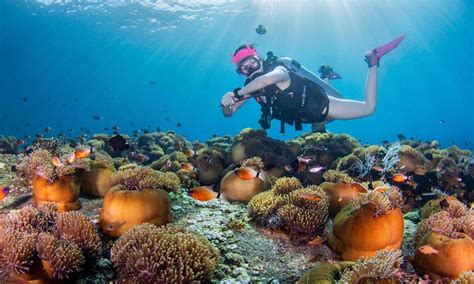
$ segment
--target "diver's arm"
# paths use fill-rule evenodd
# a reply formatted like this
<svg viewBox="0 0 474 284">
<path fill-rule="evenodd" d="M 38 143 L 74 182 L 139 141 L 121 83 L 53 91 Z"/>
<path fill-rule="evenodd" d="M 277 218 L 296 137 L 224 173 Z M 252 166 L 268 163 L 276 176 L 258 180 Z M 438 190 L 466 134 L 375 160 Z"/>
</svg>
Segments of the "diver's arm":
<svg viewBox="0 0 474 284">
<path fill-rule="evenodd" d="M 250 96 L 249 95 L 245 95 L 242 97 L 246 99 L 244 99 L 236 102 L 236 100 L 233 92 L 227 92 L 224 96 L 221 101 L 221 105 L 223 114 L 225 117 L 229 117 L 233 115 L 243 104 L 247 102 Z"/>
<path fill-rule="evenodd" d="M 288 72 L 285 68 L 278 66 L 272 71 L 253 80 L 248 84 L 244 87 L 238 91 L 238 94 L 244 96 L 260 90 L 270 85 L 285 81 L 290 80 Z"/>
</svg>

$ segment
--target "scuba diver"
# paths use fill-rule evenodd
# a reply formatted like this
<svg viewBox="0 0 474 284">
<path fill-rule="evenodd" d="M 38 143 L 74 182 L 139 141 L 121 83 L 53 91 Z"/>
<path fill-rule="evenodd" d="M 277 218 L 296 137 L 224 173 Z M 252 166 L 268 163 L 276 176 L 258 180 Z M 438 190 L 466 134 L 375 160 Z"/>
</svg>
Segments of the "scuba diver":
<svg viewBox="0 0 474 284">
<path fill-rule="evenodd" d="M 264 130 L 270 128 L 272 118 L 280 121 L 280 132 L 284 134 L 285 124 L 294 125 L 296 130 L 302 130 L 302 123 L 312 124 L 313 131 L 324 129 L 324 124 L 336 119 L 347 120 L 369 116 L 375 112 L 377 97 L 377 75 L 380 59 L 385 55 L 398 46 L 405 36 L 401 36 L 388 43 L 366 52 L 365 59 L 369 68 L 365 88 L 365 101 L 359 101 L 344 99 L 338 91 L 328 84 L 328 80 L 340 78 L 339 74 L 335 73 L 329 66 L 325 65 L 320 67 L 321 78 L 317 76 L 302 66 L 296 60 L 286 57 L 278 58 L 269 51 L 265 61 L 258 55 L 255 48 L 248 44 L 239 46 L 232 55 L 232 61 L 236 66 L 236 72 L 247 78 L 242 88 L 236 88 L 232 92 L 228 92 L 221 98 L 221 105 L 224 116 L 229 117 L 241 108 L 250 98 L 254 98 L 260 105 L 262 113 L 259 123 Z"/>
</svg>

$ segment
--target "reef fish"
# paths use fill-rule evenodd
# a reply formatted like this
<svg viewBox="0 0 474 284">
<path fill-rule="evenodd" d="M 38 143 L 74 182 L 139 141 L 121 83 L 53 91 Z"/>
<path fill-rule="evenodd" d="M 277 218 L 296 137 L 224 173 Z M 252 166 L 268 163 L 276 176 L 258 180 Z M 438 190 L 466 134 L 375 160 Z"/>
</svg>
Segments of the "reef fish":
<svg viewBox="0 0 474 284">
<path fill-rule="evenodd" d="M 88 158 L 92 151 L 92 148 L 90 147 L 81 147 L 76 149 L 74 154 L 76 159 Z"/>
<path fill-rule="evenodd" d="M 208 187 L 202 186 L 198 187 L 196 187 L 191 189 L 188 193 L 191 197 L 199 201 L 208 201 L 217 198 L 218 194 L 218 193 L 213 191 L 213 190 Z"/>
<path fill-rule="evenodd" d="M 430 245 L 424 245 L 418 248 L 418 250 L 422 253 L 428 255 L 435 254 L 439 254 L 440 252 L 441 251 L 437 250 Z"/>
<path fill-rule="evenodd" d="M 317 173 L 325 169 L 324 167 L 320 166 L 314 166 L 316 167 L 311 167 L 309 170 L 310 173 Z"/>
<path fill-rule="evenodd" d="M 195 170 L 195 167 L 190 163 L 186 163 L 182 164 L 182 169 L 187 172 L 191 172 Z"/>
<path fill-rule="evenodd" d="M 400 183 L 404 182 L 409 178 L 405 175 L 401 174 L 397 174 L 393 176 L 392 179 L 394 182 L 398 182 Z"/>
<path fill-rule="evenodd" d="M 323 242 L 324 244 L 325 238 L 321 237 L 322 236 L 318 236 L 312 240 L 311 240 L 307 243 L 311 246 L 318 246 L 322 244 Z"/>
<path fill-rule="evenodd" d="M 6 187 L 0 186 L 0 202 L 7 196 L 10 190 L 8 187 Z"/>
<path fill-rule="evenodd" d="M 195 155 L 195 151 L 191 149 L 188 148 L 183 151 L 184 155 L 188 158 L 193 157 Z"/>
<path fill-rule="evenodd" d="M 310 193 L 308 194 L 301 195 L 302 198 L 307 200 L 314 201 L 320 201 L 322 198 L 319 196 L 315 194 Z"/>
<path fill-rule="evenodd" d="M 250 180 L 257 177 L 264 181 L 265 181 L 265 177 L 263 173 L 259 171 L 254 170 L 253 168 L 243 167 L 235 170 L 234 169 L 234 174 L 240 178 L 241 179 L 246 180 Z"/>
<path fill-rule="evenodd" d="M 75 153 L 72 153 L 68 155 L 67 158 L 68 163 L 70 164 L 74 162 L 76 158 Z"/>
<path fill-rule="evenodd" d="M 113 150 L 116 151 L 123 151 L 128 150 L 130 146 L 129 145 L 124 137 L 118 134 L 108 140 L 108 143 Z"/>
<path fill-rule="evenodd" d="M 58 157 L 53 157 L 52 160 L 52 164 L 57 167 L 61 167 L 64 166 L 64 165 Z"/>
</svg>

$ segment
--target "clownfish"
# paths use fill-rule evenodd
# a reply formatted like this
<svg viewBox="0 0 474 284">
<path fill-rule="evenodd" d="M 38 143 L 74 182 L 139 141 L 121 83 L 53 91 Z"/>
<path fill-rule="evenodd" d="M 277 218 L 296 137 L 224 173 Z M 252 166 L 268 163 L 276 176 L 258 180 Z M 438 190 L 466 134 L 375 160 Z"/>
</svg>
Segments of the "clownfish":
<svg viewBox="0 0 474 284">
<path fill-rule="evenodd" d="M 264 176 L 263 172 L 257 171 L 252 168 L 247 167 L 244 167 L 234 170 L 234 174 L 241 179 L 246 180 L 250 180 L 256 177 L 262 179 L 260 180 L 265 181 L 265 174 Z"/>
<path fill-rule="evenodd" d="M 409 178 L 405 175 L 401 174 L 397 174 L 393 176 L 392 179 L 394 182 L 398 182 L 400 183 L 404 182 Z"/>
<path fill-rule="evenodd" d="M 89 157 L 92 151 L 92 148 L 90 147 L 83 147 L 76 149 L 74 153 L 75 157 L 75 158 L 80 159 Z"/>
<path fill-rule="evenodd" d="M 58 157 L 53 157 L 52 160 L 52 164 L 57 167 L 61 167 L 64 166 L 64 165 Z"/>
<path fill-rule="evenodd" d="M 323 242 L 324 244 L 325 238 L 321 237 L 322 236 L 317 236 L 317 237 L 307 243 L 311 246 L 318 246 L 322 244 Z"/>
<path fill-rule="evenodd" d="M 419 249 L 421 253 L 428 255 L 435 254 L 439 254 L 440 252 L 441 251 L 437 250 L 430 245 L 424 245 L 418 248 L 418 251 Z"/>
<path fill-rule="evenodd" d="M 217 198 L 218 194 L 218 193 L 213 191 L 213 190 L 208 187 L 202 186 L 198 187 L 196 187 L 189 190 L 188 194 L 194 199 L 200 201 L 209 201 L 214 199 Z"/>
<path fill-rule="evenodd" d="M 68 163 L 70 163 L 70 164 L 74 162 L 76 158 L 75 153 L 72 153 L 68 155 L 67 158 Z"/>
<path fill-rule="evenodd" d="M 195 170 L 195 167 L 190 163 L 186 163 L 182 164 L 182 169 L 187 172 L 191 172 Z"/>
<path fill-rule="evenodd" d="M 300 196 L 303 198 L 311 201 L 320 201 L 322 198 L 319 196 L 318 195 L 309 193 L 310 194 L 306 194 Z"/>
<path fill-rule="evenodd" d="M 183 151 L 183 152 L 186 157 L 189 158 L 193 157 L 195 155 L 195 151 L 189 148 L 188 148 Z"/>
<path fill-rule="evenodd" d="M 6 187 L 0 186 L 0 202 L 7 196 L 10 190 L 8 187 Z"/>
</svg>

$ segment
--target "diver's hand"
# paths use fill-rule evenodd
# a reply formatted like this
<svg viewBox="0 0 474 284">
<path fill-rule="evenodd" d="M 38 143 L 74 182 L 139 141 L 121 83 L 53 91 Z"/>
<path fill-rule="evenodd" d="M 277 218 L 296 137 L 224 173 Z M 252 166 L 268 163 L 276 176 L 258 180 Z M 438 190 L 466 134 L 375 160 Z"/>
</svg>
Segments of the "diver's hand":
<svg viewBox="0 0 474 284">
<path fill-rule="evenodd" d="M 222 97 L 221 102 L 221 106 L 227 108 L 231 107 L 235 105 L 235 100 L 233 92 L 228 92 Z"/>
</svg>

